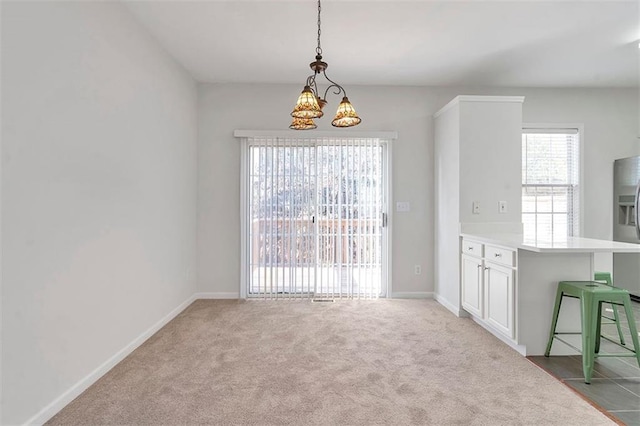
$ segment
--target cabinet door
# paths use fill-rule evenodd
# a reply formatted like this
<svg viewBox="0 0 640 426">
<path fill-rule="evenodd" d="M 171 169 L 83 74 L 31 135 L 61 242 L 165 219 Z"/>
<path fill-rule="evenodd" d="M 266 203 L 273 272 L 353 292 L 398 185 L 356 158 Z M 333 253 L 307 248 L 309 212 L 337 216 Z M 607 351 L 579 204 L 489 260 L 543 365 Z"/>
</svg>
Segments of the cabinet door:
<svg viewBox="0 0 640 426">
<path fill-rule="evenodd" d="M 484 275 L 484 282 L 486 299 L 485 308 L 486 321 L 494 328 L 511 338 L 515 338 L 514 315 L 514 284 L 515 274 L 514 270 L 491 262 L 487 262 Z"/>
<path fill-rule="evenodd" d="M 483 314 L 483 297 L 482 274 L 482 260 L 474 257 L 463 254 L 462 257 L 461 280 L 462 305 L 465 310 L 472 314 L 482 318 Z"/>
</svg>

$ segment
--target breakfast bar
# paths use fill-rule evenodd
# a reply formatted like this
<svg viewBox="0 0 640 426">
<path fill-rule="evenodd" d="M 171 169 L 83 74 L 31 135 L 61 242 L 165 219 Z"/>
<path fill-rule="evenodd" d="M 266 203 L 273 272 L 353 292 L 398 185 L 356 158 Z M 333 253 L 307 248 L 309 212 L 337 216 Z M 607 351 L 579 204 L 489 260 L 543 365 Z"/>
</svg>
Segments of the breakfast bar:
<svg viewBox="0 0 640 426">
<path fill-rule="evenodd" d="M 460 249 L 461 259 L 460 292 L 461 306 L 474 320 L 523 355 L 543 355 L 547 344 L 558 281 L 589 281 L 594 279 L 594 253 L 640 253 L 640 244 L 635 244 L 594 239 L 571 237 L 554 241 L 540 241 L 524 238 L 522 234 L 462 232 L 460 236 Z M 559 331 L 580 331 L 580 318 L 579 305 L 575 299 L 564 302 L 557 329 Z M 558 344 L 553 347 L 553 355 L 573 355 L 576 351 L 565 345 Z"/>
</svg>

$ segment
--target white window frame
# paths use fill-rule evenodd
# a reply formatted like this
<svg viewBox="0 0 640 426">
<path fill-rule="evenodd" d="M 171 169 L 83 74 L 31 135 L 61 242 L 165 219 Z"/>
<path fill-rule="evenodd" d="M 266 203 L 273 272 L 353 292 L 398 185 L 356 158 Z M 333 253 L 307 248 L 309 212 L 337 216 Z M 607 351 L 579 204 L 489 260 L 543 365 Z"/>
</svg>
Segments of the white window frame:
<svg viewBox="0 0 640 426">
<path fill-rule="evenodd" d="M 393 216 L 392 170 L 393 158 L 393 141 L 397 139 L 397 131 L 365 132 L 316 131 L 308 130 L 302 134 L 298 131 L 291 130 L 287 131 L 269 130 L 234 130 L 234 137 L 240 139 L 241 145 L 240 186 L 240 219 L 241 227 L 240 244 L 241 256 L 239 292 L 240 298 L 247 299 L 248 278 L 247 273 L 249 262 L 249 248 L 247 243 L 249 232 L 247 220 L 249 213 L 249 208 L 247 204 L 248 184 L 247 174 L 249 167 L 249 138 L 274 137 L 308 139 L 329 138 L 375 138 L 387 140 L 382 173 L 383 171 L 387 195 L 387 203 L 384 207 L 387 217 L 386 231 L 383 235 L 382 247 L 383 251 L 383 271 L 383 287 L 381 297 L 386 298 L 392 298 L 392 251 L 391 246 L 392 242 Z"/>
<path fill-rule="evenodd" d="M 579 169 L 578 198 L 578 215 L 579 219 L 578 228 L 578 235 L 574 235 L 576 238 L 584 235 L 585 212 L 584 207 L 584 152 L 585 140 L 586 140 L 583 123 L 522 123 L 522 135 L 528 130 L 554 130 L 559 131 L 565 129 L 577 129 L 578 133 L 578 141 L 579 145 L 578 150 L 579 154 L 578 165 Z M 518 143 L 522 144 L 522 137 Z M 521 188 L 523 184 L 521 181 Z"/>
</svg>

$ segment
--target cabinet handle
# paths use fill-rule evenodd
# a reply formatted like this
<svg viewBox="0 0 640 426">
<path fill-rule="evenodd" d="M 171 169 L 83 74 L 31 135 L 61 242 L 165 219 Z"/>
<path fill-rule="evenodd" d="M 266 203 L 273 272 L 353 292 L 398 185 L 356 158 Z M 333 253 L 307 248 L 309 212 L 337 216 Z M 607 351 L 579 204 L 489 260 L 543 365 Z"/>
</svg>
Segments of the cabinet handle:
<svg viewBox="0 0 640 426">
<path fill-rule="evenodd" d="M 495 253 L 494 256 L 498 258 L 503 256 L 502 255 L 501 253 L 500 253 Z"/>
<path fill-rule="evenodd" d="M 473 251 L 473 247 L 468 247 L 468 251 Z"/>
<path fill-rule="evenodd" d="M 482 265 L 477 265 L 478 270 L 479 269 L 482 268 Z"/>
<path fill-rule="evenodd" d="M 484 270 L 487 271 L 485 270 L 490 270 L 490 268 L 489 267 L 485 267 Z"/>
</svg>

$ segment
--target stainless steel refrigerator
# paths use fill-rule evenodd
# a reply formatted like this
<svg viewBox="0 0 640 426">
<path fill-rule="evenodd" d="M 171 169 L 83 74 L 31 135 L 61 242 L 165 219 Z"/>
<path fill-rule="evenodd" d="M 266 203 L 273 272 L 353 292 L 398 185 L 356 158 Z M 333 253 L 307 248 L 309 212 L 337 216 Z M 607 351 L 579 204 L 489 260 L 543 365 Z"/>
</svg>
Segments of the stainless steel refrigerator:
<svg viewBox="0 0 640 426">
<path fill-rule="evenodd" d="M 640 156 L 616 160 L 614 164 L 614 209 L 613 240 L 632 243 L 640 243 L 640 212 L 639 208 L 640 200 Z M 616 286 L 629 290 L 634 300 L 640 301 L 640 254 L 620 253 L 613 253 L 613 279 Z"/>
</svg>

